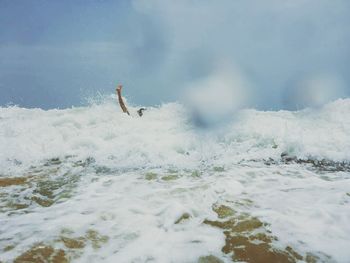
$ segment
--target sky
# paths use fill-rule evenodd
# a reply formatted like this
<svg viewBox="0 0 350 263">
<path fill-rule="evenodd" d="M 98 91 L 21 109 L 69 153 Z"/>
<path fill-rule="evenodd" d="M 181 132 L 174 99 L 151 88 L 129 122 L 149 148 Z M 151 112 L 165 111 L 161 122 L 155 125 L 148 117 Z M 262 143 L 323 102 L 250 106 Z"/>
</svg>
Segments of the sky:
<svg viewBox="0 0 350 263">
<path fill-rule="evenodd" d="M 113 93 L 118 82 L 124 84 L 124 94 L 130 103 L 149 106 L 179 100 L 185 96 L 187 88 L 222 75 L 222 70 L 227 75 L 238 77 L 243 84 L 239 93 L 249 89 L 252 99 L 249 106 L 264 110 L 293 109 L 312 104 L 316 105 L 340 97 L 348 97 L 350 93 L 350 0 L 222 0 L 218 1 L 200 0 L 111 0 L 63 0 L 59 1 L 39 0 L 0 0 L 0 106 L 15 104 L 23 107 L 60 108 L 83 105 L 91 98 Z M 238 81 L 229 81 L 231 86 Z"/>
</svg>

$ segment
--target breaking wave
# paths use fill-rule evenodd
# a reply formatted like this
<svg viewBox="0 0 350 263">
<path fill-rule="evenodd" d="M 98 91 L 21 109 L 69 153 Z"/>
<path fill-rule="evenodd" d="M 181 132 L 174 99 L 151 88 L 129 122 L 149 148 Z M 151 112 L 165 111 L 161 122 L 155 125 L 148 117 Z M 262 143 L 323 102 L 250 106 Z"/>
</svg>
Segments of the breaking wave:
<svg viewBox="0 0 350 263">
<path fill-rule="evenodd" d="M 142 118 L 138 117 L 135 108 L 130 109 L 136 113 L 131 117 L 121 113 L 115 102 L 110 99 L 100 104 L 61 110 L 26 109 L 17 107 L 0 108 L 0 171 L 3 173 L 29 166 L 46 159 L 71 157 L 81 159 L 91 158 L 99 164 L 124 169 L 162 167 L 194 168 L 200 165 L 222 165 L 229 167 L 243 161 L 264 160 L 280 161 L 286 155 L 299 160 L 326 160 L 336 162 L 348 162 L 350 158 L 350 99 L 337 100 L 319 109 L 308 109 L 294 112 L 290 111 L 267 112 L 250 109 L 238 111 L 224 126 L 208 129 L 200 129 L 193 124 L 190 113 L 180 103 L 171 103 L 148 109 Z"/>
<path fill-rule="evenodd" d="M 34 261 L 45 256 L 56 262 L 181 262 L 291 262 L 349 262 L 349 218 L 350 138 L 350 99 L 338 100 L 321 108 L 296 111 L 265 112 L 249 109 L 238 111 L 225 123 L 204 129 L 196 126 L 190 111 L 178 102 L 147 109 L 142 118 L 136 114 L 137 108 L 129 107 L 132 117 L 122 113 L 113 98 L 89 106 L 60 110 L 25 109 L 17 107 L 0 108 L 0 233 L 1 261 L 8 262 Z"/>
</svg>

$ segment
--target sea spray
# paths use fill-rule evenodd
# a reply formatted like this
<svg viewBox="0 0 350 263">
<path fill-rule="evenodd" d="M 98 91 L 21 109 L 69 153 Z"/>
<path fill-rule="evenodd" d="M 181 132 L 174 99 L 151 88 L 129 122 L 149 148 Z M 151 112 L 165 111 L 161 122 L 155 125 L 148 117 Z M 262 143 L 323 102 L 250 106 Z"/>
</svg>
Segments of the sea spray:
<svg viewBox="0 0 350 263">
<path fill-rule="evenodd" d="M 208 260 L 228 262 L 249 257 L 242 249 L 243 244 L 250 251 L 259 252 L 262 258 L 280 257 L 293 262 L 298 260 L 348 262 L 350 237 L 349 220 L 350 173 L 347 165 L 350 159 L 349 128 L 350 100 L 338 100 L 316 110 L 265 112 L 250 109 L 238 111 L 235 119 L 227 120 L 222 129 L 200 129 L 193 124 L 188 109 L 178 103 L 165 104 L 156 108 L 149 108 L 142 118 L 123 114 L 113 100 L 108 100 L 102 103 L 83 107 L 61 110 L 24 109 L 17 107 L 0 108 L 0 233 L 1 261 L 10 262 L 47 256 L 75 262 L 85 262 L 89 260 L 109 262 L 202 262 Z M 132 113 L 138 108 L 130 107 Z"/>
</svg>

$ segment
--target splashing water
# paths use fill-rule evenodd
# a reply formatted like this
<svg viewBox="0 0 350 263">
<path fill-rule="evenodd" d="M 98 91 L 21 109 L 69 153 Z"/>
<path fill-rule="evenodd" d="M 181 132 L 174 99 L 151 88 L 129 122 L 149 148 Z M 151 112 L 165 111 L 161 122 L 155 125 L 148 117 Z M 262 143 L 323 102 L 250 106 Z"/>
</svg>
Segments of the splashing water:
<svg viewBox="0 0 350 263">
<path fill-rule="evenodd" d="M 138 117 L 135 107 L 131 117 L 121 113 L 115 104 L 109 101 L 87 107 L 47 111 L 14 107 L 0 108 L 0 260 L 6 262 L 34 261 L 43 258 L 65 262 L 230 262 L 234 260 L 257 262 L 262 259 L 284 262 L 347 262 L 350 257 L 348 249 L 350 245 L 349 211 L 350 193 L 350 100 L 338 100 L 316 110 L 265 112 L 250 110 L 241 110 L 222 127 L 208 130 L 198 130 L 191 121 L 189 112 L 179 103 L 166 104 L 158 108 L 149 108 L 142 118 Z"/>
</svg>

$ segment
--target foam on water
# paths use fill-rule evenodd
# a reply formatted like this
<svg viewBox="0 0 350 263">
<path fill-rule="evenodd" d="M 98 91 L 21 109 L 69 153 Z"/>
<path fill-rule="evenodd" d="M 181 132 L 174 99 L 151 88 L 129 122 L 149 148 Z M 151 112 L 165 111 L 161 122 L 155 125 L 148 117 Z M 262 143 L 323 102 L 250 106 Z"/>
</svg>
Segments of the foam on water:
<svg viewBox="0 0 350 263">
<path fill-rule="evenodd" d="M 135 114 L 131 117 L 121 113 L 115 104 L 109 101 L 100 105 L 62 110 L 23 109 L 18 107 L 0 108 L 0 167 L 2 172 L 20 166 L 27 166 L 39 161 L 55 157 L 76 156 L 80 158 L 92 157 L 102 164 L 121 168 L 171 166 L 182 167 L 196 167 L 200 161 L 217 162 L 226 165 L 234 164 L 242 160 L 278 158 L 282 152 L 287 152 L 301 158 L 327 159 L 337 161 L 350 161 L 350 118 L 350 100 L 338 100 L 318 110 L 306 110 L 298 112 L 281 111 L 277 112 L 262 112 L 254 110 L 246 110 L 239 112 L 227 126 L 219 131 L 199 132 L 192 123 L 188 112 L 179 104 L 174 103 L 164 105 L 159 108 L 149 108 L 142 119 Z"/>
<path fill-rule="evenodd" d="M 219 220 L 212 207 L 218 204 L 224 204 L 239 213 L 247 213 L 266 223 L 266 230 L 277 239 L 272 243 L 277 250 L 291 246 L 307 262 L 307 253 L 311 253 L 321 261 L 349 262 L 350 234 L 350 176 L 349 171 L 319 171 L 309 164 L 285 164 L 281 158 L 282 152 L 303 160 L 327 160 L 331 162 L 350 162 L 350 100 L 338 100 L 317 110 L 266 112 L 247 110 L 240 111 L 223 127 L 202 131 L 193 125 L 188 111 L 178 103 L 167 104 L 157 108 L 148 108 L 143 117 L 123 115 L 113 101 L 87 107 L 47 111 L 14 107 L 0 108 L 0 179 L 16 177 L 12 180 L 0 181 L 0 247 L 4 248 L 1 253 L 0 260 L 10 262 L 25 251 L 38 244 L 66 250 L 68 260 L 82 262 L 197 262 L 200 257 L 211 255 L 228 263 L 233 255 L 223 253 L 222 248 L 227 241 L 221 229 L 203 223 L 206 219 Z M 78 240 L 84 244 L 78 249 Z"/>
</svg>

